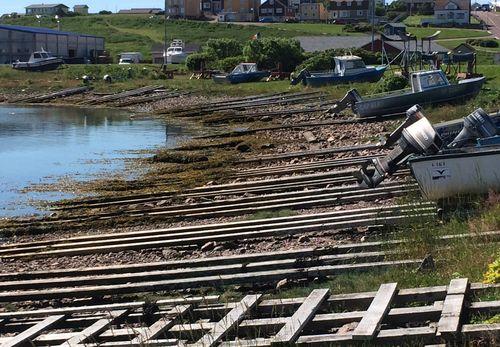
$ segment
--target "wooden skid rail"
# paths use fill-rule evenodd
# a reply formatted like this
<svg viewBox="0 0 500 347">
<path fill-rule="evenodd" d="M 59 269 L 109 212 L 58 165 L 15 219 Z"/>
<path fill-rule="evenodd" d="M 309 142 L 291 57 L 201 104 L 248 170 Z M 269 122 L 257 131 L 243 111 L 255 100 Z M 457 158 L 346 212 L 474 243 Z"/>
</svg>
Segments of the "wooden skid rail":
<svg viewBox="0 0 500 347">
<path fill-rule="evenodd" d="M 170 219 L 183 219 L 187 217 L 195 219 L 210 218 L 221 216 L 241 215 L 260 211 L 277 210 L 286 208 L 291 209 L 304 209 L 321 206 L 343 205 L 360 201 L 372 201 L 376 199 L 389 198 L 412 194 L 417 195 L 419 190 L 417 185 L 403 185 L 397 184 L 386 184 L 377 188 L 363 189 L 359 187 L 339 187 L 270 194 L 251 197 L 244 197 L 179 205 L 161 206 L 123 206 L 120 211 L 106 212 L 97 212 L 88 217 L 83 215 L 61 218 L 62 222 L 79 221 L 87 219 L 106 219 L 127 214 L 134 217 L 143 216 L 160 216 Z M 51 222 L 58 222 L 57 218 Z"/>
<path fill-rule="evenodd" d="M 434 204 L 413 204 L 386 206 L 377 208 L 367 208 L 356 210 L 345 210 L 315 214 L 236 222 L 164 229 L 75 237 L 67 239 L 42 241 L 22 244 L 12 244 L 0 246 L 0 259 L 70 256 L 85 254 L 107 253 L 117 251 L 158 248 L 172 246 L 202 245 L 209 241 L 226 241 L 273 237 L 283 235 L 292 235 L 305 232 L 318 231 L 339 231 L 364 226 L 389 225 L 399 225 L 418 216 L 420 218 L 433 218 L 436 212 Z"/>
<path fill-rule="evenodd" d="M 416 268 L 421 264 L 421 260 L 386 260 L 386 255 L 393 255 L 393 251 L 385 251 L 389 246 L 393 247 L 404 242 L 403 240 L 391 240 L 338 245 L 334 247 L 301 249 L 277 252 L 237 255 L 226 257 L 202 258 L 146 264 L 127 265 L 80 269 L 68 269 L 20 273 L 0 274 L 0 301 L 13 301 L 40 300 L 52 298 L 90 297 L 111 294 L 119 294 L 183 289 L 198 287 L 208 287 L 241 284 L 251 285 L 255 283 L 272 285 L 283 279 L 310 280 L 317 278 L 331 277 L 348 272 L 409 266 Z M 445 242 L 453 238 L 480 238 L 480 241 L 497 242 L 500 237 L 500 232 L 489 232 L 481 234 L 446 235 L 436 239 L 436 243 Z"/>
<path fill-rule="evenodd" d="M 331 294 L 329 289 L 316 289 L 304 298 L 270 299 L 261 294 L 245 295 L 240 301 L 222 302 L 215 297 L 184 298 L 159 300 L 155 303 L 135 302 L 101 305 L 0 313 L 0 346 L 36 345 L 85 346 L 174 346 L 184 345 L 205 346 L 273 346 L 294 344 L 307 346 L 342 345 L 355 345 L 360 338 L 365 346 L 383 343 L 400 344 L 405 343 L 424 344 L 465 344 L 477 341 L 493 346 L 500 342 L 500 324 L 473 323 L 479 316 L 485 319 L 500 312 L 500 301 L 477 301 L 476 296 L 484 292 L 498 287 L 499 285 L 469 284 L 467 279 L 456 279 L 448 285 L 399 290 L 396 283 L 383 284 L 374 292 L 346 294 Z M 454 301 L 456 295 L 465 297 L 462 305 L 454 306 L 452 317 L 446 303 Z M 446 328 L 449 333 L 439 331 Z"/>
</svg>

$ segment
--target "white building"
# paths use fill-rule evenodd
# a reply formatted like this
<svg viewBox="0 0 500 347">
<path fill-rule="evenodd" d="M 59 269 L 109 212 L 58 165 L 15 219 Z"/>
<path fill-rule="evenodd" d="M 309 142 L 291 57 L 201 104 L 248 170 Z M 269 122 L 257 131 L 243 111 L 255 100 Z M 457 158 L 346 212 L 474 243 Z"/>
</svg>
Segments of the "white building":
<svg viewBox="0 0 500 347">
<path fill-rule="evenodd" d="M 436 0 L 434 11 L 434 23 L 437 24 L 453 23 L 460 24 L 470 24 L 470 1 L 466 0 Z"/>
</svg>

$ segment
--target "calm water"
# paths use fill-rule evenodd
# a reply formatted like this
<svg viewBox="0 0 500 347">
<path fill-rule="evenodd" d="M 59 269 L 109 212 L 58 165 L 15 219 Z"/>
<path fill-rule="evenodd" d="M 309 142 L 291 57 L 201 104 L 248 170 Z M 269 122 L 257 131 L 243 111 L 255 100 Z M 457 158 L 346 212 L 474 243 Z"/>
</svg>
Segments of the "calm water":
<svg viewBox="0 0 500 347">
<path fill-rule="evenodd" d="M 83 181 L 108 173 L 112 173 L 124 167 L 124 159 L 139 156 L 126 151 L 133 150 L 149 149 L 159 146 L 173 147 L 179 140 L 189 136 L 187 132 L 179 127 L 166 125 L 157 120 L 130 120 L 129 115 L 114 110 L 42 107 L 6 107 L 0 106 L 0 217 L 41 213 L 29 203 L 33 200 L 53 200 L 72 196 L 67 193 L 54 192 L 34 193 L 36 192 L 22 193 L 21 190 L 35 184 L 51 183 L 66 177 L 76 180 Z"/>
</svg>

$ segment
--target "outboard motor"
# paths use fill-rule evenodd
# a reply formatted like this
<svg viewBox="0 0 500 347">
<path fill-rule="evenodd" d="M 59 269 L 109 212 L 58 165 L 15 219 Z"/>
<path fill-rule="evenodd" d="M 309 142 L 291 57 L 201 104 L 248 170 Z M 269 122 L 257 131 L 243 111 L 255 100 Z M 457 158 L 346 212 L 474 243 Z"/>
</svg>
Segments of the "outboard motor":
<svg viewBox="0 0 500 347">
<path fill-rule="evenodd" d="M 310 75 L 309 71 L 306 69 L 302 69 L 296 77 L 295 76 L 291 76 L 291 85 L 296 85 L 302 82 L 303 85 L 306 85 L 307 83 L 306 77 L 309 77 Z"/>
<path fill-rule="evenodd" d="M 386 177 L 391 175 L 399 169 L 405 162 L 408 156 L 412 154 L 419 154 L 434 153 L 438 152 L 442 145 L 442 140 L 436 132 L 431 124 L 425 117 L 420 106 L 416 105 L 407 111 L 408 117 L 403 125 L 414 122 L 403 129 L 401 125 L 391 136 L 399 136 L 399 140 L 397 146 L 384 158 L 377 158 L 373 160 L 373 169 L 370 170 L 365 166 L 355 175 L 360 185 L 364 187 L 374 188 L 380 184 Z"/>
<path fill-rule="evenodd" d="M 486 112 L 482 108 L 478 108 L 472 113 L 468 116 L 464 118 L 464 126 L 462 130 L 458 135 L 447 147 L 451 149 L 461 147 L 470 141 L 476 140 L 478 138 L 485 138 L 492 137 L 496 135 L 498 130 L 494 123 Z"/>
</svg>

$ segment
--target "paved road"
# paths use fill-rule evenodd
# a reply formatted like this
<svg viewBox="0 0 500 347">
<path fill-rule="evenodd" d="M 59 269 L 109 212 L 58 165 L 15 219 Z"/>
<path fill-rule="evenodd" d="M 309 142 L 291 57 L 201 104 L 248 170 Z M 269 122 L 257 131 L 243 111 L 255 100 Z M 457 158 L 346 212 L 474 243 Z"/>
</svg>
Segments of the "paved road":
<svg viewBox="0 0 500 347">
<path fill-rule="evenodd" d="M 488 25 L 489 29 L 488 29 L 495 38 L 500 39 L 500 13 L 496 12 L 488 12 L 476 11 L 472 13 L 480 18 Z"/>
</svg>

